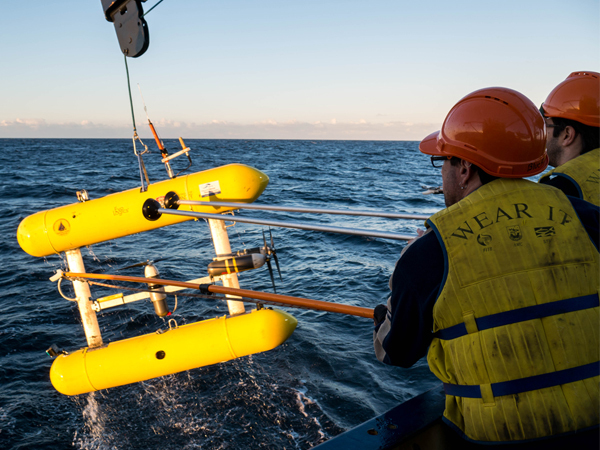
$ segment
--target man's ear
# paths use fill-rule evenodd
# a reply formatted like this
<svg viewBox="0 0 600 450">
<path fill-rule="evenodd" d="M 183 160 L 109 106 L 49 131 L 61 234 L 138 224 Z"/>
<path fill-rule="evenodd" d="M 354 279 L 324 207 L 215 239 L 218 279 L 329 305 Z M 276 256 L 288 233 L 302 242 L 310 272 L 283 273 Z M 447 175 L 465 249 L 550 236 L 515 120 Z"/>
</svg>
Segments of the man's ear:
<svg viewBox="0 0 600 450">
<path fill-rule="evenodd" d="M 576 131 L 572 126 L 568 125 L 564 128 L 564 136 L 562 141 L 562 145 L 564 146 L 568 146 L 573 144 L 578 135 Z"/>
<path fill-rule="evenodd" d="M 461 175 L 465 175 L 466 179 L 471 179 L 477 172 L 474 165 L 471 163 L 465 160 L 461 160 Z"/>
<path fill-rule="evenodd" d="M 469 182 L 471 180 L 475 180 L 475 179 L 479 180 L 479 174 L 474 165 L 471 163 L 467 161 L 463 160 L 461 160 L 461 166 L 460 175 L 464 177 L 465 182 Z"/>
<path fill-rule="evenodd" d="M 472 168 L 472 164 L 470 162 L 461 159 L 461 164 L 460 162 L 461 168 L 461 174 L 465 174 Z"/>
</svg>

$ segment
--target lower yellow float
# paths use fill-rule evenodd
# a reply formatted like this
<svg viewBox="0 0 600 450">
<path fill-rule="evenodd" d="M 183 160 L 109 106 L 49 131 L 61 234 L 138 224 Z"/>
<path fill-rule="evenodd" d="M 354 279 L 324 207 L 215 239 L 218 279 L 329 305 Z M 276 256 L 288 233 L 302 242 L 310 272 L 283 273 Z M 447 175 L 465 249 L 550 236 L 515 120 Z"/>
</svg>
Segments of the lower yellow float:
<svg viewBox="0 0 600 450">
<path fill-rule="evenodd" d="M 92 349 L 86 348 L 70 354 L 60 355 L 55 359 L 50 372 L 50 378 L 53 385 L 60 393 L 67 395 L 76 395 L 98 390 L 115 387 L 230 360 L 240 357 L 273 349 L 286 341 L 293 332 L 298 322 L 293 316 L 281 311 L 268 309 L 262 309 L 231 317 L 220 317 L 169 329 L 161 333 L 149 334 L 111 343 L 100 348 Z"/>
</svg>

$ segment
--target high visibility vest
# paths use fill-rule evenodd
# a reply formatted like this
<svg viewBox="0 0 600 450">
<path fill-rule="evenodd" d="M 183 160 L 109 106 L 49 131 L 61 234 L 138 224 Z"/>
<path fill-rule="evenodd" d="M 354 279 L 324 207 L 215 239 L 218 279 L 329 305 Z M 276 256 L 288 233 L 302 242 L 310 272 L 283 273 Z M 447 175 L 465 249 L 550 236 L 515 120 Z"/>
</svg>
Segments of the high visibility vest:
<svg viewBox="0 0 600 450">
<path fill-rule="evenodd" d="M 485 442 L 515 442 L 554 436 L 599 425 L 599 386 L 600 310 L 598 296 L 600 277 L 599 255 L 566 196 L 558 189 L 520 179 L 498 179 L 481 187 L 456 204 L 432 216 L 428 221 L 441 243 L 446 259 L 445 277 L 433 311 L 434 337 L 427 356 L 430 369 L 443 382 L 446 393 L 444 420 L 471 440 Z"/>
<path fill-rule="evenodd" d="M 595 149 L 577 157 L 543 175 L 540 179 L 540 181 L 554 175 L 565 177 L 571 181 L 578 189 L 581 198 L 600 207 L 600 149 Z"/>
</svg>

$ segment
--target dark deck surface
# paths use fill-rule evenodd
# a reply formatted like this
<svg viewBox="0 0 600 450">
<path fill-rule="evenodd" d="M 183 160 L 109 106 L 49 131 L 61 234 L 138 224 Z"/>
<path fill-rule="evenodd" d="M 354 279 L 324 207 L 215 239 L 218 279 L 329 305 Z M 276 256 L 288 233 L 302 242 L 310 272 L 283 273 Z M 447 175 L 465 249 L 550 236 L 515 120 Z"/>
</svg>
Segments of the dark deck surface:
<svg viewBox="0 0 600 450">
<path fill-rule="evenodd" d="M 411 437 L 420 436 L 431 444 L 420 448 L 447 448 L 444 444 L 444 432 L 441 418 L 445 405 L 445 396 L 441 384 L 435 388 L 409 400 L 395 407 L 383 414 L 370 420 L 315 447 L 315 450 L 347 450 L 351 449 L 374 450 L 401 449 L 406 445 L 410 448 L 415 448 L 412 443 L 406 441 L 412 441 Z"/>
<path fill-rule="evenodd" d="M 519 443 L 487 445 L 475 444 L 464 440 L 448 426 L 443 423 L 441 418 L 445 407 L 445 395 L 441 384 L 431 390 L 411 399 L 372 419 L 315 447 L 314 450 L 438 450 L 453 449 L 470 450 L 490 448 L 497 450 L 509 449 L 514 450 L 580 450 L 587 449 L 596 450 L 600 448 L 600 437 L 598 428 L 585 430 L 553 438 Z"/>
</svg>

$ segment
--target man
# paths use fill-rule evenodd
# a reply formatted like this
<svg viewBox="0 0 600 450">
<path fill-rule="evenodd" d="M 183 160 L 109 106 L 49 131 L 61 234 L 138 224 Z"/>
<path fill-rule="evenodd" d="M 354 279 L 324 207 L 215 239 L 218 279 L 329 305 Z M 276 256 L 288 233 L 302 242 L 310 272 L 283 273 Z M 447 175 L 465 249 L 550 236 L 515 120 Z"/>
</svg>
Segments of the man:
<svg viewBox="0 0 600 450">
<path fill-rule="evenodd" d="M 540 182 L 557 187 L 567 194 L 600 205 L 600 81 L 600 74 L 596 72 L 574 72 L 551 92 L 540 109 L 545 118 L 548 131 L 547 138 L 547 149 L 550 165 L 556 168 L 540 178 Z"/>
<path fill-rule="evenodd" d="M 379 305 L 375 310 L 374 348 L 379 361 L 408 368 L 427 353 L 430 370 L 443 382 L 447 400 L 443 420 L 465 438 L 475 443 L 512 444 L 566 435 L 593 429 L 584 435 L 598 448 L 597 431 L 599 420 L 599 312 L 600 256 L 598 252 L 598 225 L 600 209 L 582 200 L 567 197 L 560 190 L 521 179 L 542 172 L 548 164 L 544 120 L 532 102 L 516 91 L 503 88 L 486 88 L 467 95 L 451 109 L 440 131 L 432 134 L 420 142 L 420 151 L 431 156 L 432 163 L 442 164 L 443 191 L 447 208 L 427 219 L 428 230 L 404 249 L 390 282 L 392 293 L 387 306 Z"/>
</svg>

